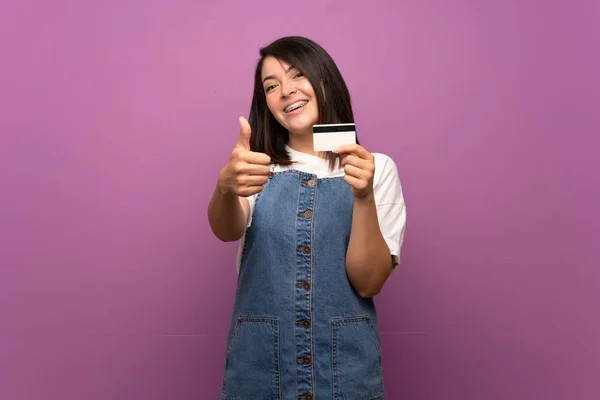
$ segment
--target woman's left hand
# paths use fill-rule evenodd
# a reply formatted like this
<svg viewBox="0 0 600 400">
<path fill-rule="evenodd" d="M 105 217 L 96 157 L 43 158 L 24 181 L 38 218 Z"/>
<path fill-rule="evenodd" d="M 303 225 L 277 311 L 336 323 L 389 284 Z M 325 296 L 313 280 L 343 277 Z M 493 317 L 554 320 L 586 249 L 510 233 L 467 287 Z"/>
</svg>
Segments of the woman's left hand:
<svg viewBox="0 0 600 400">
<path fill-rule="evenodd" d="M 342 155 L 343 159 L 341 164 L 346 174 L 344 180 L 351 186 L 353 195 L 358 199 L 370 198 L 373 194 L 373 178 L 375 170 L 374 156 L 358 144 L 348 144 L 337 148 L 332 152 Z"/>
</svg>

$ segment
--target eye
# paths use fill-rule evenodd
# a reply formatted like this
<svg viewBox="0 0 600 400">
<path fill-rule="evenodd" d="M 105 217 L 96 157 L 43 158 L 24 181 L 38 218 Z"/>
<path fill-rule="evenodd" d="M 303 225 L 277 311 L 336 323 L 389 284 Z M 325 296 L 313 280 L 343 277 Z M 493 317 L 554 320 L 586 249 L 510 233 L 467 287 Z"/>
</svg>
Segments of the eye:
<svg viewBox="0 0 600 400">
<path fill-rule="evenodd" d="M 295 75 L 295 78 L 303 77 L 304 75 L 304 73 L 303 72 L 299 72 L 299 73 Z"/>
<path fill-rule="evenodd" d="M 275 87 L 276 89 L 276 85 L 272 85 L 268 86 L 265 90 L 267 93 L 274 89 Z"/>
</svg>

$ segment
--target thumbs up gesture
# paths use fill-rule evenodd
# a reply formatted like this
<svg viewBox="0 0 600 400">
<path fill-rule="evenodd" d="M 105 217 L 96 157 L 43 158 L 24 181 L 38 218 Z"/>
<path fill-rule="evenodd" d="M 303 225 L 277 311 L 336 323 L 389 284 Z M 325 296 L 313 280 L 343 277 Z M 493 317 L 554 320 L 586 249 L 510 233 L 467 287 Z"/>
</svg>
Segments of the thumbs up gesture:
<svg viewBox="0 0 600 400">
<path fill-rule="evenodd" d="M 251 128 L 248 122 L 244 117 L 240 117 L 240 135 L 227 164 L 220 172 L 218 180 L 218 185 L 219 189 L 223 194 L 232 193 L 242 197 L 247 197 L 262 191 L 264 186 L 268 180 L 270 172 L 270 166 L 271 158 L 264 153 L 254 152 L 250 151 L 250 144 Z"/>
</svg>

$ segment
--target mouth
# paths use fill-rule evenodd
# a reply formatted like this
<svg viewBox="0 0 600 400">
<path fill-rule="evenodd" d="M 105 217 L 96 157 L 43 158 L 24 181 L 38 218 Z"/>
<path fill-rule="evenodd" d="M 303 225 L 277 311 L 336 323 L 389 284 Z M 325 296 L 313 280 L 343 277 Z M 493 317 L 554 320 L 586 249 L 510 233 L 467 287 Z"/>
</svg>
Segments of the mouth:
<svg viewBox="0 0 600 400">
<path fill-rule="evenodd" d="M 286 114 L 303 107 L 309 102 L 306 100 L 302 100 L 294 103 L 284 109 L 284 113 L 286 113 Z"/>
</svg>

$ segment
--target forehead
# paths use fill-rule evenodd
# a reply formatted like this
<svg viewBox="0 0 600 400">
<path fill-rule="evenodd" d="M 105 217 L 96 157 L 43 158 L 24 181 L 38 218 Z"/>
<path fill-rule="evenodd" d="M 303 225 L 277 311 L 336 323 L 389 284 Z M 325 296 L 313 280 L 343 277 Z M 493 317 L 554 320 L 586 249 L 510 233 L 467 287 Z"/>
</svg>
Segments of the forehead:
<svg viewBox="0 0 600 400">
<path fill-rule="evenodd" d="M 261 74 L 263 79 L 267 76 L 272 75 L 276 76 L 285 74 L 285 73 L 292 65 L 284 61 L 276 58 L 272 56 L 267 56 L 263 62 Z"/>
</svg>

